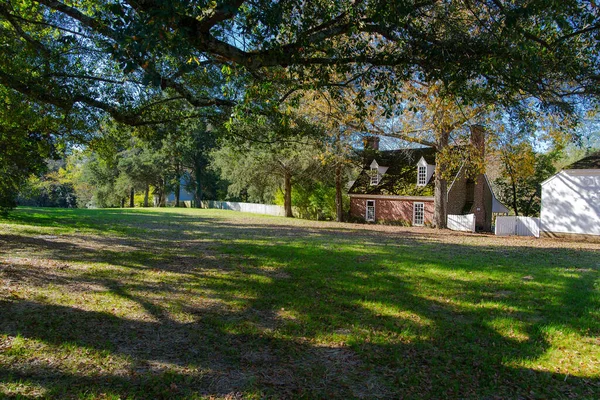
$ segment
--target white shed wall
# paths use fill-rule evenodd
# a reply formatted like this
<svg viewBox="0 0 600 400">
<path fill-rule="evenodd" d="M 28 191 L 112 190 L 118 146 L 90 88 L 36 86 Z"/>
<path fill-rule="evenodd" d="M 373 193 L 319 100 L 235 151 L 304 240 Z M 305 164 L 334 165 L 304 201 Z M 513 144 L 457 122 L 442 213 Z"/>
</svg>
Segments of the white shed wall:
<svg viewBox="0 0 600 400">
<path fill-rule="evenodd" d="M 541 230 L 546 232 L 596 235 L 600 235 L 600 170 L 567 170 L 559 173 L 542 184 Z"/>
</svg>

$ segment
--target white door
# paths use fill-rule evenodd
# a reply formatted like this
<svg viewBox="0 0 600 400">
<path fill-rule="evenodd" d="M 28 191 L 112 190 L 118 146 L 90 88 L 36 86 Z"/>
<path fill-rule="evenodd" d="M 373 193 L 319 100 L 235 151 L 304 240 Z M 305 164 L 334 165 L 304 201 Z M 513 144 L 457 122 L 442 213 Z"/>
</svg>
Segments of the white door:
<svg viewBox="0 0 600 400">
<path fill-rule="evenodd" d="M 424 203 L 420 202 L 415 202 L 413 206 L 413 225 L 417 226 L 421 226 L 424 225 Z"/>
<path fill-rule="evenodd" d="M 366 213 L 365 220 L 369 222 L 374 222 L 375 220 L 375 201 L 373 200 L 367 200 L 366 205 Z"/>
</svg>

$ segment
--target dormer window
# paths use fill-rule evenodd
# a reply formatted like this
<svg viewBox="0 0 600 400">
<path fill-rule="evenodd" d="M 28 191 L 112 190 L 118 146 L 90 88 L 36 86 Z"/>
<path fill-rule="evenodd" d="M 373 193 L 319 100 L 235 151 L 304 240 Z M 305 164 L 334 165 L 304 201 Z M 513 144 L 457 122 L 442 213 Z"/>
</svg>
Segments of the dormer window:
<svg viewBox="0 0 600 400">
<path fill-rule="evenodd" d="M 381 178 L 387 169 L 387 167 L 380 167 L 376 160 L 373 160 L 371 164 L 370 165 L 369 173 L 370 181 L 370 185 L 374 186 L 379 184 Z"/>
<path fill-rule="evenodd" d="M 373 185 L 378 185 L 379 183 L 379 177 L 380 179 L 378 168 L 376 167 L 371 167 L 370 172 L 370 184 Z"/>
<path fill-rule="evenodd" d="M 420 186 L 425 186 L 427 182 L 427 168 L 428 167 L 419 165 L 418 168 L 418 174 L 417 185 Z"/>
<path fill-rule="evenodd" d="M 426 186 L 430 180 L 434 172 L 435 165 L 429 164 L 422 156 L 417 165 L 417 186 Z"/>
</svg>

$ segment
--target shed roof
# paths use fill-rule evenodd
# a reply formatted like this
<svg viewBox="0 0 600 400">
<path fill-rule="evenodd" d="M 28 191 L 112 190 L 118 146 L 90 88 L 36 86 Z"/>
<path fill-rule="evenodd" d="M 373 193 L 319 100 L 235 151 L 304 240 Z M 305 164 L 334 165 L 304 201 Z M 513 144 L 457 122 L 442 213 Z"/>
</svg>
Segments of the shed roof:
<svg viewBox="0 0 600 400">
<path fill-rule="evenodd" d="M 600 169 L 600 151 L 598 151 L 565 167 L 564 170 L 583 169 Z"/>
</svg>

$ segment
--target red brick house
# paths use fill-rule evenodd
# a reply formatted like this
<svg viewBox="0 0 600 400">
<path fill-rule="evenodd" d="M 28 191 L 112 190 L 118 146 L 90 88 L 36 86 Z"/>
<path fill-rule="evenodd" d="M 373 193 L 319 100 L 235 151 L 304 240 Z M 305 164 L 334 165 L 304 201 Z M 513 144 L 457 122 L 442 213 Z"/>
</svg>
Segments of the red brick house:
<svg viewBox="0 0 600 400">
<path fill-rule="evenodd" d="M 434 212 L 434 180 L 436 153 L 434 148 L 414 148 L 386 151 L 378 151 L 379 138 L 371 137 L 365 145 L 363 170 L 349 190 L 350 202 L 350 213 L 352 217 L 369 222 L 399 222 L 407 225 L 420 226 L 432 224 Z M 485 174 L 481 174 L 471 179 L 466 174 L 465 164 L 452 174 L 455 178 L 448 182 L 448 214 L 475 214 L 476 228 L 481 231 L 490 231 L 493 213 L 508 213 L 508 209 L 497 200 Z M 473 135 L 475 145 L 483 146 L 483 137 L 480 131 L 479 136 Z"/>
</svg>

